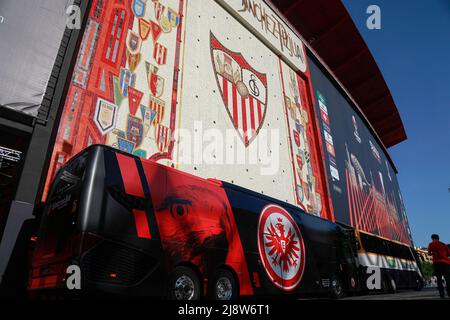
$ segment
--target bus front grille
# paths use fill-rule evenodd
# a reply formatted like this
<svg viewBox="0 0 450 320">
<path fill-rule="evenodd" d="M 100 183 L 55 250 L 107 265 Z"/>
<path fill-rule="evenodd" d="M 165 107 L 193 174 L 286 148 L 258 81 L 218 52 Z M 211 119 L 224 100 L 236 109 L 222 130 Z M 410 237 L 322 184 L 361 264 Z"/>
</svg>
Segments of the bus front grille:
<svg viewBox="0 0 450 320">
<path fill-rule="evenodd" d="M 111 242 L 105 241 L 88 252 L 83 258 L 82 264 L 83 268 L 83 275 L 89 280 L 94 282 L 130 286 L 135 285 L 148 275 L 152 270 L 156 264 L 156 260 L 140 251 Z"/>
</svg>

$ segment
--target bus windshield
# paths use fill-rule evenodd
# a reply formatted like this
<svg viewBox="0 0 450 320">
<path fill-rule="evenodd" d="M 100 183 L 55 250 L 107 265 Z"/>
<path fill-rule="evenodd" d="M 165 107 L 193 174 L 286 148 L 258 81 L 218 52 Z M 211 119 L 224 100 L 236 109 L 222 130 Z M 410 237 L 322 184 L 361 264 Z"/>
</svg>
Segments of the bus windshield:
<svg viewBox="0 0 450 320">
<path fill-rule="evenodd" d="M 88 153 L 84 153 L 71 161 L 61 168 L 57 175 L 45 209 L 39 236 L 40 240 L 36 252 L 36 258 L 45 260 L 53 258 L 57 255 L 61 255 L 70 249 L 70 240 L 76 230 L 78 215 L 79 200 L 81 192 L 84 174 L 88 157 Z"/>
</svg>

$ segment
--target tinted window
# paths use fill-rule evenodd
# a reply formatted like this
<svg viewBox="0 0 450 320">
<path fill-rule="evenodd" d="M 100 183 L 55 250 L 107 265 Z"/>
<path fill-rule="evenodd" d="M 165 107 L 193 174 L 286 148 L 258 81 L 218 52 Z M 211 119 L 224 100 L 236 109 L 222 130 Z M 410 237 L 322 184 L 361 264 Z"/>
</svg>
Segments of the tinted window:
<svg viewBox="0 0 450 320">
<path fill-rule="evenodd" d="M 403 259 L 409 259 L 409 260 L 413 259 L 410 249 L 408 246 L 403 245 L 383 239 L 376 237 L 368 235 L 369 234 L 360 233 L 360 237 L 363 248 L 368 252 L 376 253 L 378 254 L 391 256 Z"/>
<path fill-rule="evenodd" d="M 40 240 L 38 246 L 37 254 L 44 255 L 51 253 L 60 253 L 64 250 L 68 250 L 70 240 L 76 228 L 78 215 L 79 199 L 81 191 L 83 178 L 89 153 L 86 153 L 70 161 L 67 165 L 62 167 L 56 178 L 52 192 L 46 208 L 41 227 Z"/>
<path fill-rule="evenodd" d="M 386 241 L 385 240 L 362 233 L 360 233 L 360 238 L 364 249 L 369 252 L 376 253 L 384 255 L 389 255 L 389 248 Z"/>
</svg>

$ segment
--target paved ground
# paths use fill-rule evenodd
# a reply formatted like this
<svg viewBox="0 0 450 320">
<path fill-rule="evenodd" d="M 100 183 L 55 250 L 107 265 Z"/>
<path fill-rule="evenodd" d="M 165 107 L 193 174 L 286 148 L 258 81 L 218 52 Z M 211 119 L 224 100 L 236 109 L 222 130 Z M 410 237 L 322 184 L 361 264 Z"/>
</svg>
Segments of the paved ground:
<svg viewBox="0 0 450 320">
<path fill-rule="evenodd" d="M 426 288 L 421 291 L 400 291 L 394 294 L 374 294 L 362 296 L 348 297 L 342 300 L 440 300 L 438 290 L 435 288 Z"/>
</svg>

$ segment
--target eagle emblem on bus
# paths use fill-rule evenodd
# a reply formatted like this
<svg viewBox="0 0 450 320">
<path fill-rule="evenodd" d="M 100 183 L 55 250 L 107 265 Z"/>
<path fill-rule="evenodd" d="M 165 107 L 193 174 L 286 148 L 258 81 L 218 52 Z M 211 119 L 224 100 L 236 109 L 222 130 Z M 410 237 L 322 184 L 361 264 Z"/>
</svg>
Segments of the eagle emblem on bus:
<svg viewBox="0 0 450 320">
<path fill-rule="evenodd" d="M 231 51 L 221 44 L 211 32 L 210 36 L 211 56 L 217 82 L 225 107 L 233 125 L 246 147 L 256 138 L 263 124 L 267 108 L 267 79 L 266 75 L 257 71 L 247 62 L 242 54 Z"/>
<path fill-rule="evenodd" d="M 258 225 L 258 249 L 261 260 L 267 275 L 276 286 L 285 291 L 290 291 L 296 288 L 299 284 L 302 278 L 305 266 L 305 245 L 299 228 L 293 217 L 287 211 L 281 207 L 276 205 L 268 205 L 261 212 Z"/>
</svg>

